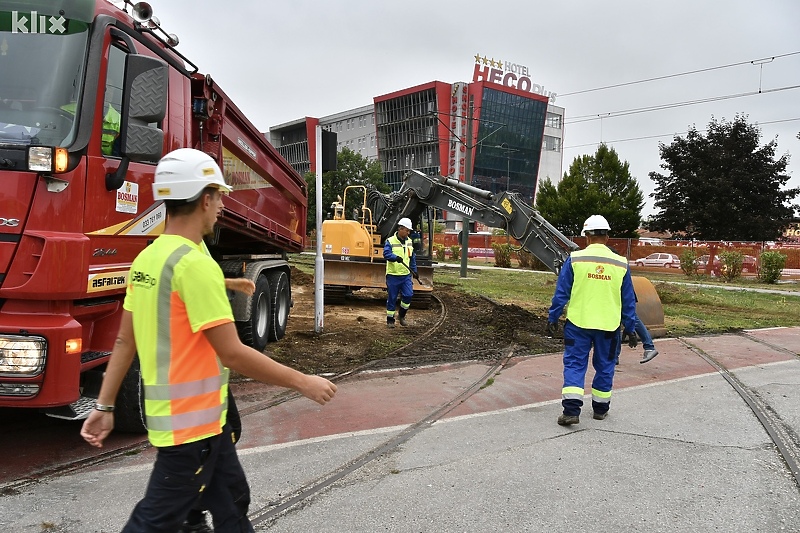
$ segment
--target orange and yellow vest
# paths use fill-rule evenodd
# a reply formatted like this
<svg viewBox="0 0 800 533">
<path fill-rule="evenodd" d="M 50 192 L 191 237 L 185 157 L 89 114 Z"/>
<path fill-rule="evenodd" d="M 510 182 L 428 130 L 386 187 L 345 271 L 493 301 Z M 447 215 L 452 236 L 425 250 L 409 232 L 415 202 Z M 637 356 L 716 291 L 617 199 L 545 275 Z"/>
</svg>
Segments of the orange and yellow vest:
<svg viewBox="0 0 800 533">
<path fill-rule="evenodd" d="M 227 404 L 228 369 L 223 366 L 202 331 L 234 320 L 225 289 L 223 274 L 218 264 L 203 251 L 200 245 L 180 236 L 163 234 L 139 254 L 132 264 L 126 296 L 123 307 L 132 313 L 134 334 L 144 386 L 146 425 L 150 442 L 159 448 L 196 441 L 221 433 L 226 420 Z"/>
</svg>

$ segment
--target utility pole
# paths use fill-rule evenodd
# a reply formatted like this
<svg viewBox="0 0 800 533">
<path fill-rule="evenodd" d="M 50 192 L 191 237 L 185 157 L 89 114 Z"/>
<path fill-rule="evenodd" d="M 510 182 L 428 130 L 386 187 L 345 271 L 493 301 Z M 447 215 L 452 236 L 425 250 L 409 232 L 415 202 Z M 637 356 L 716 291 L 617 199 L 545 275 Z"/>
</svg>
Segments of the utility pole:
<svg viewBox="0 0 800 533">
<path fill-rule="evenodd" d="M 466 140 L 465 145 L 466 149 L 465 156 L 465 183 L 471 186 L 472 176 L 472 161 L 473 139 L 472 133 L 473 129 L 474 101 L 474 97 L 470 94 L 468 108 Z M 469 241 L 469 219 L 463 216 L 462 221 L 461 258 L 460 278 L 465 278 L 467 275 L 467 268 Z"/>
</svg>

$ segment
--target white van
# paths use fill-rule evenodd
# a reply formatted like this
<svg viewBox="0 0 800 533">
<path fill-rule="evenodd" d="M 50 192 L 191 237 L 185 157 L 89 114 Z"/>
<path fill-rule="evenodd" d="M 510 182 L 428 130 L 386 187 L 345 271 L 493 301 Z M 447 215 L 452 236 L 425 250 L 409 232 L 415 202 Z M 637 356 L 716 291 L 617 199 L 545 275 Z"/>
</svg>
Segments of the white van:
<svg viewBox="0 0 800 533">
<path fill-rule="evenodd" d="M 656 246 L 664 246 L 664 240 L 657 238 L 643 237 L 638 238 L 638 245 L 643 246 L 647 245 Z"/>
</svg>

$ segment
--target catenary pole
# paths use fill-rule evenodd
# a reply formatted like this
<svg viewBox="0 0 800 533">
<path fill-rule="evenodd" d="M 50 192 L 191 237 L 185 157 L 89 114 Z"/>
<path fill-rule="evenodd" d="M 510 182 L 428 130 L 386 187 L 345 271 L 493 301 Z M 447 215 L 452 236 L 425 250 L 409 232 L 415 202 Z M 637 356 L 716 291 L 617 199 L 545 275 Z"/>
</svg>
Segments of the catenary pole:
<svg viewBox="0 0 800 533">
<path fill-rule="evenodd" d="M 316 219 L 316 246 L 315 269 L 315 333 L 322 333 L 324 325 L 324 263 L 322 253 L 322 130 L 320 125 L 316 125 L 315 132 L 316 143 L 315 158 L 316 165 L 315 168 L 315 195 L 316 203 L 315 207 Z"/>
<path fill-rule="evenodd" d="M 471 185 L 472 175 L 473 125 L 474 103 L 474 97 L 470 94 L 469 99 L 466 136 L 465 149 L 465 183 Z M 464 216 L 462 220 L 461 245 L 461 260 L 460 277 L 465 278 L 467 274 L 468 251 L 469 245 L 469 219 Z"/>
</svg>

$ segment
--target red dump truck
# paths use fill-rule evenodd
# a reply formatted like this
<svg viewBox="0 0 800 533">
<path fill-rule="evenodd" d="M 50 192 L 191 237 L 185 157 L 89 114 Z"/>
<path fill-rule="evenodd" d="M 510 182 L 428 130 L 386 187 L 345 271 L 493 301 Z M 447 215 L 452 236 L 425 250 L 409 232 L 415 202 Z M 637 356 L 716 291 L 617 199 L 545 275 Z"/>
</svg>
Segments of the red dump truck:
<svg viewBox="0 0 800 533">
<path fill-rule="evenodd" d="M 37 408 L 60 418 L 81 419 L 91 411 L 116 334 L 131 260 L 163 230 L 166 213 L 163 203 L 154 203 L 151 188 L 156 163 L 163 154 L 181 147 L 198 148 L 216 159 L 233 189 L 208 248 L 227 276 L 252 278 L 257 288 L 253 297 L 231 293 L 232 308 L 242 340 L 259 350 L 284 335 L 291 304 L 291 288 L 287 252 L 302 252 L 306 230 L 307 190 L 304 181 L 214 82 L 176 49 L 177 38 L 162 29 L 148 4 L 99 0 L 0 0 L 0 261 L 0 407 Z M 138 364 L 134 364 L 119 396 L 116 423 L 121 430 L 143 430 L 143 407 Z"/>
</svg>

